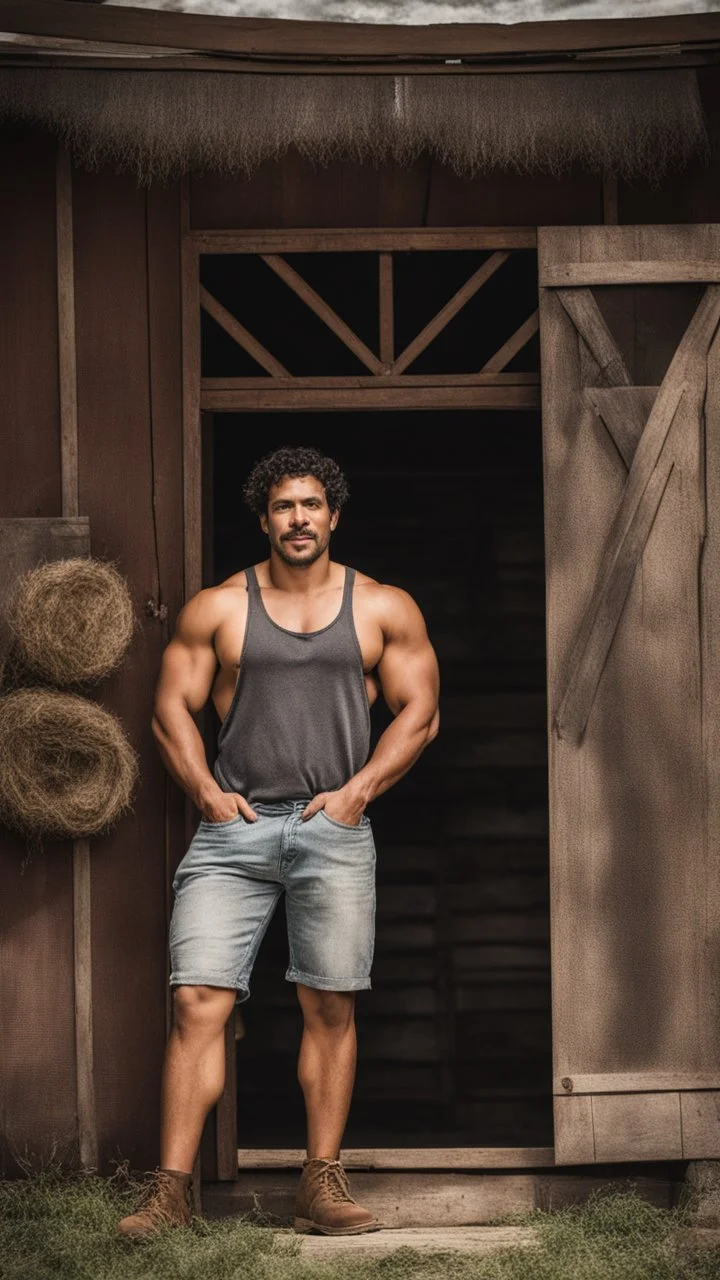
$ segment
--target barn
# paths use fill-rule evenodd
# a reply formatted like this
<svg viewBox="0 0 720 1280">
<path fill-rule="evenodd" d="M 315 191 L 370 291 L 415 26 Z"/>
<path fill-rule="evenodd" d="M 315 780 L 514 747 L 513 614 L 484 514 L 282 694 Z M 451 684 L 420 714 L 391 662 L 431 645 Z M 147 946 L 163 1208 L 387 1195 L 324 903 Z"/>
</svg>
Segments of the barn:
<svg viewBox="0 0 720 1280">
<path fill-rule="evenodd" d="M 18 571 L 43 559 L 90 553 L 117 565 L 128 580 L 139 625 L 125 665 L 97 694 L 121 719 L 142 763 L 133 810 L 106 836 L 33 849 L 1 830 L 0 1024 L 4 1174 L 60 1150 L 105 1173 L 121 1158 L 140 1169 L 157 1163 L 159 1074 L 170 1017 L 167 946 L 172 877 L 198 817 L 165 773 L 150 733 L 151 700 L 162 652 L 184 599 L 264 555 L 264 539 L 240 500 L 242 480 L 256 459 L 282 443 L 312 443 L 339 460 L 352 490 L 333 544 L 335 558 L 409 590 L 423 609 L 443 673 L 442 732 L 409 776 L 372 806 L 378 856 L 378 917 L 373 989 L 358 1001 L 359 1068 L 344 1157 L 359 1192 L 392 1225 L 481 1223 L 510 1208 L 562 1204 L 627 1173 L 656 1203 L 671 1204 L 691 1162 L 720 1159 L 720 14 L 477 26 L 389 27 L 223 18 L 49 0 L 0 0 L 0 200 L 3 594 Z M 260 955 L 251 999 L 227 1026 L 227 1090 L 207 1125 L 196 1176 L 209 1211 L 288 1210 L 304 1145 L 302 1100 L 294 1069 L 301 1015 L 284 973 L 286 940 L 279 911 Z M 203 725 L 210 755 L 219 722 L 208 709 Z"/>
</svg>

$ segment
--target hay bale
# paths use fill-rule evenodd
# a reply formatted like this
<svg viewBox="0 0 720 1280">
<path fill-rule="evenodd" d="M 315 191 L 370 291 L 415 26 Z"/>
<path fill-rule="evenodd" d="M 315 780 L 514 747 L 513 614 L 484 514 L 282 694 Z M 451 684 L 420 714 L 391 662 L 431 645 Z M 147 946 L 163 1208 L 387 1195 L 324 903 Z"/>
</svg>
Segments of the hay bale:
<svg viewBox="0 0 720 1280">
<path fill-rule="evenodd" d="M 9 608 L 8 624 L 16 657 L 13 665 L 21 669 L 24 683 L 42 681 L 63 688 L 96 682 L 116 670 L 122 661 L 132 637 L 135 621 L 127 583 L 111 564 L 92 558 L 71 558 L 45 563 L 27 572 L 17 582 Z"/>
<path fill-rule="evenodd" d="M 45 836 L 49 838 L 83 838 L 108 829 L 129 806 L 138 771 L 136 756 L 117 717 L 90 700 L 77 695 L 40 688 L 26 688 L 11 693 L 0 699 L 0 818 L 7 825 L 28 836 Z"/>
</svg>

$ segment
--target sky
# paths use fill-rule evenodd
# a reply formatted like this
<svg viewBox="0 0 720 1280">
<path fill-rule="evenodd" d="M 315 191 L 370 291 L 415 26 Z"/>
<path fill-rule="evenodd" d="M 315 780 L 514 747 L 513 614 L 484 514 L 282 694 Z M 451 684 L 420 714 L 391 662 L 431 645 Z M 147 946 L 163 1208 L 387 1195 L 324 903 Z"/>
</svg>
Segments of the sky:
<svg viewBox="0 0 720 1280">
<path fill-rule="evenodd" d="M 320 21 L 419 24 L 465 22 L 497 22 L 508 23 L 557 19 L 647 16 L 720 11 L 720 0 L 583 0 L 109 0 L 115 4 L 126 4 L 138 7 L 230 16 L 303 19 Z"/>
</svg>

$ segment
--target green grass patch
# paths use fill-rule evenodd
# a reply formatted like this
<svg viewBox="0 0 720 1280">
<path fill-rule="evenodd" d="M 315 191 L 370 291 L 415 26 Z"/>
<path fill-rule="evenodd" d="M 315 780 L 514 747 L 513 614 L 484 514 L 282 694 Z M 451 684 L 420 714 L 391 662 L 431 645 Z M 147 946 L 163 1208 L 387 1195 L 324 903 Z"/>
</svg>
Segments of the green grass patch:
<svg viewBox="0 0 720 1280">
<path fill-rule="evenodd" d="M 113 1178 L 45 1171 L 17 1181 L 0 1181 L 0 1277 L 4 1280 L 720 1280 L 720 1248 L 677 1251 L 672 1239 L 678 1228 L 689 1225 L 688 1206 L 670 1211 L 655 1208 L 629 1189 L 609 1189 L 593 1196 L 585 1205 L 515 1217 L 512 1222 L 536 1227 L 538 1244 L 483 1257 L 453 1253 L 420 1254 L 403 1247 L 386 1257 L 370 1261 L 342 1258 L 327 1262 L 301 1258 L 299 1240 L 288 1232 L 278 1241 L 278 1231 L 242 1220 L 196 1221 L 188 1228 L 169 1229 L 150 1241 L 129 1241 L 115 1236 L 116 1221 L 134 1209 L 141 1184 L 122 1168 Z"/>
</svg>

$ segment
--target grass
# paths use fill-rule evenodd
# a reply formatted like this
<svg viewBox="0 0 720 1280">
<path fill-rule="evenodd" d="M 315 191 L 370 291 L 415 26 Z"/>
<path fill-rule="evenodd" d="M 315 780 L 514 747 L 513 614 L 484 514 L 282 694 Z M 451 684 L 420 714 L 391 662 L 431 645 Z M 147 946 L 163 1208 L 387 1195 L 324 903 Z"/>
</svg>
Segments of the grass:
<svg viewBox="0 0 720 1280">
<path fill-rule="evenodd" d="M 369 1261 L 341 1258 L 327 1262 L 301 1258 L 297 1239 L 291 1235 L 277 1248 L 277 1231 L 240 1220 L 196 1221 L 189 1228 L 171 1229 L 151 1241 L 133 1242 L 114 1237 L 116 1220 L 133 1209 L 140 1185 L 122 1167 L 112 1179 L 48 1170 L 21 1180 L 0 1182 L 0 1277 L 4 1280 L 720 1280 L 720 1247 L 677 1251 L 671 1240 L 672 1232 L 689 1222 L 688 1205 L 672 1211 L 655 1208 L 629 1189 L 609 1189 L 593 1196 L 585 1205 L 515 1217 L 513 1223 L 537 1227 L 538 1246 L 512 1249 L 485 1258 L 444 1252 L 427 1256 L 403 1247 L 387 1257 Z"/>
</svg>

